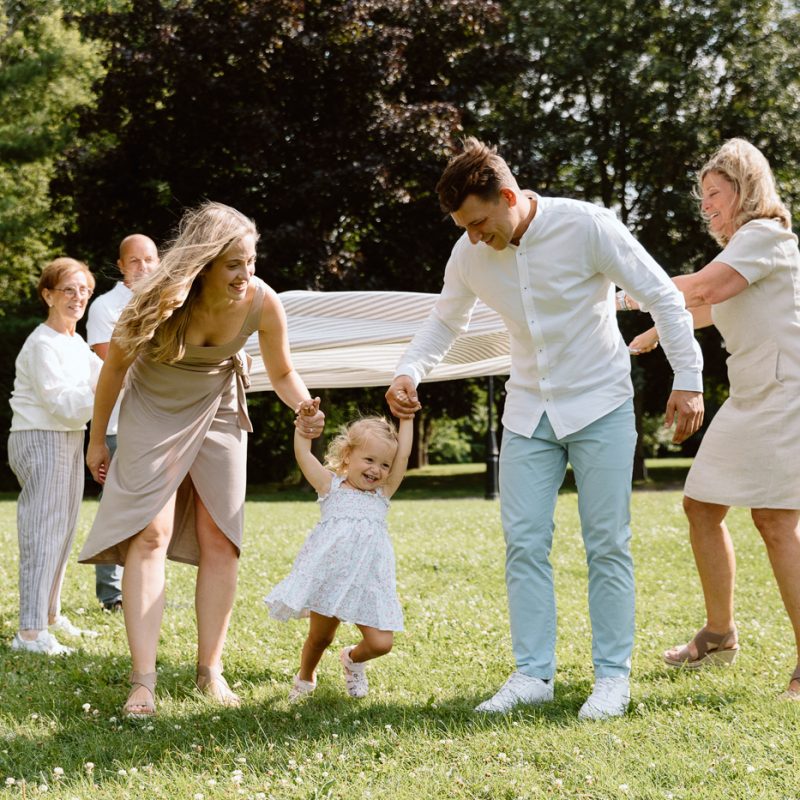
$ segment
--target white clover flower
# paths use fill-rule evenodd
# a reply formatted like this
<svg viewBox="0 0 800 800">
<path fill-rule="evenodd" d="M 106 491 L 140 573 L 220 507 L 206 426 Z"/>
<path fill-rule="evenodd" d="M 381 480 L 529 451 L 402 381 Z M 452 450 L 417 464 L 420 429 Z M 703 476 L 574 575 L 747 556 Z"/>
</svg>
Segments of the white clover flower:
<svg viewBox="0 0 800 800">
<path fill-rule="evenodd" d="M 756 768 L 752 765 L 747 765 L 746 770 L 748 773 L 752 773 L 756 771 Z"/>
<path fill-rule="evenodd" d="M 84 769 L 87 773 L 91 773 L 94 769 L 96 765 L 92 762 L 86 762 L 84 765 Z"/>
<path fill-rule="evenodd" d="M 49 790 L 49 786 L 46 784 L 42 784 L 38 786 L 40 794 L 41 793 L 47 793 Z"/>
<path fill-rule="evenodd" d="M 211 778 L 207 780 L 207 785 L 210 786 L 215 786 L 217 782 L 215 779 Z"/>
<path fill-rule="evenodd" d="M 204 800 L 204 794 L 199 792 L 193 795 L 193 800 Z"/>
<path fill-rule="evenodd" d="M 6 778 L 5 783 L 6 786 L 10 786 L 15 784 L 17 780 L 13 777 L 11 777 L 10 776 Z"/>
<path fill-rule="evenodd" d="M 132 774 L 137 774 L 138 772 L 138 768 L 134 766 L 129 769 L 129 773 Z"/>
<path fill-rule="evenodd" d="M 243 780 L 243 776 L 240 774 L 235 774 L 231 776 L 231 781 L 236 784 L 240 784 Z"/>
<path fill-rule="evenodd" d="M 38 713 L 32 713 L 29 717 L 33 720 L 37 720 L 39 717 Z"/>
<path fill-rule="evenodd" d="M 117 772 L 118 775 L 123 776 L 127 776 L 127 774 L 128 774 L 126 770 L 121 768 Z"/>
<path fill-rule="evenodd" d="M 627 784 L 620 784 L 618 788 L 622 792 L 626 792 L 630 789 L 629 788 Z"/>
<path fill-rule="evenodd" d="M 239 757 L 236 759 L 236 763 L 245 764 L 247 763 L 247 761 L 246 757 Z"/>
<path fill-rule="evenodd" d="M 84 703 L 82 706 L 82 710 L 86 713 L 88 713 L 91 709 L 91 704 L 89 703 Z"/>
<path fill-rule="evenodd" d="M 63 776 L 64 772 L 63 768 L 59 767 L 54 767 L 53 770 L 53 774 L 56 776 Z"/>
</svg>

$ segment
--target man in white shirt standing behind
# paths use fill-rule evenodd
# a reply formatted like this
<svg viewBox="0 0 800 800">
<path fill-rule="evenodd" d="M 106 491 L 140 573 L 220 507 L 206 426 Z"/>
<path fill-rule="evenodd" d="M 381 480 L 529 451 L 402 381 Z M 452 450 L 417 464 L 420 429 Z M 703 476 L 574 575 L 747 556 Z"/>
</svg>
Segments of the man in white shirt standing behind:
<svg viewBox="0 0 800 800">
<path fill-rule="evenodd" d="M 96 298 L 89 308 L 87 324 L 87 342 L 91 348 L 101 359 L 105 360 L 113 331 L 122 311 L 131 299 L 134 284 L 159 264 L 159 257 L 155 243 L 148 237 L 141 234 L 132 234 L 123 239 L 120 244 L 117 265 L 123 278 L 113 289 Z M 111 564 L 99 564 L 95 566 L 96 582 L 96 595 L 103 607 L 110 611 L 120 610 L 122 605 L 122 566 Z M 115 450 L 119 407 L 119 400 L 113 410 L 109 422 L 106 441 L 112 456 Z"/>
<path fill-rule="evenodd" d="M 675 376 L 664 422 L 676 425 L 673 441 L 682 442 L 703 423 L 702 356 L 693 335 L 692 319 L 672 281 L 610 211 L 581 201 L 544 197 L 520 189 L 506 162 L 491 148 L 471 137 L 447 166 L 436 188 L 442 208 L 465 232 L 456 243 L 445 270 L 443 289 L 434 309 L 402 357 L 386 396 L 393 413 L 402 419 L 420 408 L 415 386 L 441 360 L 459 334 L 466 330 L 477 298 L 502 315 L 511 337 L 511 373 L 507 388 L 500 466 L 501 513 L 506 545 L 506 573 L 512 644 L 517 669 L 494 696 L 477 707 L 480 712 L 505 712 L 519 705 L 552 701 L 555 670 L 556 611 L 550 555 L 556 498 L 569 461 L 574 470 L 589 577 L 589 601 L 595 686 L 578 715 L 585 720 L 623 715 L 630 702 L 629 674 L 634 632 L 634 586 L 629 524 L 633 458 L 636 439 L 630 375 L 630 356 L 616 324 L 614 284 L 648 308 Z"/>
</svg>

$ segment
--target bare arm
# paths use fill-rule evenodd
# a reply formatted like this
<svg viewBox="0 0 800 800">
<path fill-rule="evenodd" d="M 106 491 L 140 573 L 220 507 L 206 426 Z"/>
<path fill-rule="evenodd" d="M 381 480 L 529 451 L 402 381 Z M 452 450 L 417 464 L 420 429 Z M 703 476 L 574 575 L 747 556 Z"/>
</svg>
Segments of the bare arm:
<svg viewBox="0 0 800 800">
<path fill-rule="evenodd" d="M 101 343 L 96 343 L 91 346 L 91 348 L 98 357 L 104 361 L 106 359 L 110 346 L 110 342 L 103 342 Z"/>
<path fill-rule="evenodd" d="M 711 306 L 725 301 L 735 296 L 748 287 L 748 282 L 741 274 L 725 263 L 715 261 L 708 264 L 695 274 L 675 276 L 673 280 L 684 295 L 686 305 L 689 309 L 699 306 Z"/>
<path fill-rule="evenodd" d="M 413 441 L 413 418 L 400 418 L 398 433 L 398 448 L 385 485 L 384 494 L 390 498 L 397 490 L 405 474 Z"/>
<path fill-rule="evenodd" d="M 331 474 L 311 452 L 311 439 L 301 434 L 301 430 L 307 421 L 311 420 L 317 414 L 319 406 L 319 398 L 302 402 L 298 411 L 298 417 L 295 424 L 294 449 L 296 460 L 305 478 L 320 495 L 326 494 L 330 491 L 331 481 Z"/>
<path fill-rule="evenodd" d="M 294 411 L 298 412 L 303 402 L 312 400 L 308 390 L 293 366 L 291 361 L 285 312 L 276 294 L 272 289 L 268 289 L 262 311 L 259 329 L 259 344 L 262 357 L 269 379 L 275 391 L 281 400 Z M 300 435 L 313 439 L 321 435 L 324 424 L 324 414 L 317 406 L 314 416 L 303 415 L 304 425 L 295 428 Z"/>
<path fill-rule="evenodd" d="M 632 355 L 640 355 L 652 351 L 658 346 L 659 340 L 658 333 L 655 327 L 652 327 L 638 335 L 629 343 L 629 350 Z M 694 329 L 697 329 L 713 325 L 711 314 L 711 306 L 707 305 L 691 307 L 689 310 L 692 316 Z"/>
<path fill-rule="evenodd" d="M 95 396 L 94 407 L 86 459 L 87 465 L 95 481 L 104 483 L 110 459 L 109 452 L 105 442 L 107 428 L 110 416 L 122 388 L 126 374 L 135 357 L 128 354 L 121 348 L 112 339 L 98 379 Z"/>
</svg>

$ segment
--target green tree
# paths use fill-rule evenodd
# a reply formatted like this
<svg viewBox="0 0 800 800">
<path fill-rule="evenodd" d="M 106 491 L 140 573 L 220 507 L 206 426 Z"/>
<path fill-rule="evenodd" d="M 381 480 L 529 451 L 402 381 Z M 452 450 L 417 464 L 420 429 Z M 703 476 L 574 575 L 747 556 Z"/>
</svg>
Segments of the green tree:
<svg viewBox="0 0 800 800">
<path fill-rule="evenodd" d="M 6 313 L 28 298 L 43 263 L 53 257 L 57 241 L 69 224 L 68 206 L 63 203 L 61 211 L 56 212 L 51 201 L 50 182 L 54 174 L 55 159 L 74 138 L 77 126 L 76 108 L 92 102 L 91 84 L 101 73 L 99 49 L 96 44 L 84 40 L 76 29 L 65 22 L 58 3 L 41 0 L 37 2 L 5 2 L 0 13 L 0 265 L 0 313 Z"/>
<path fill-rule="evenodd" d="M 704 231 L 692 193 L 696 169 L 727 137 L 744 136 L 762 149 L 774 165 L 786 201 L 800 201 L 800 82 L 800 15 L 795 4 L 772 0 L 741 3 L 735 0 L 546 0 L 534 6 L 521 1 L 508 4 L 511 36 L 519 54 L 525 54 L 526 64 L 498 96 L 489 113 L 475 113 L 467 126 L 497 141 L 526 185 L 548 194 L 561 194 L 603 204 L 613 210 L 671 275 L 695 270 L 714 256 L 716 246 Z M 642 412 L 660 414 L 671 384 L 671 373 L 661 353 L 639 360 L 633 370 Z M 711 330 L 700 335 L 706 359 L 706 383 L 714 385 L 725 380 L 719 337 Z M 626 315 L 621 322 L 627 339 L 651 323 L 645 315 Z M 687 447 L 696 447 L 698 439 L 693 437 Z"/>
</svg>

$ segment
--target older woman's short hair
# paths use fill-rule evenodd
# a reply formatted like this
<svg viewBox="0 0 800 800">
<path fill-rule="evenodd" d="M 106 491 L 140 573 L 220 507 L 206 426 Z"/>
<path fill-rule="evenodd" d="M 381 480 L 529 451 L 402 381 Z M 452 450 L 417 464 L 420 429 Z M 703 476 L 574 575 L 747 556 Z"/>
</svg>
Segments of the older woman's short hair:
<svg viewBox="0 0 800 800">
<path fill-rule="evenodd" d="M 711 172 L 719 174 L 732 184 L 737 196 L 737 206 L 734 216 L 734 231 L 749 221 L 756 219 L 776 219 L 786 228 L 791 228 L 791 218 L 788 210 L 778 195 L 773 174 L 767 159 L 758 148 L 740 137 L 726 141 L 698 172 L 698 191 L 702 197 L 702 180 Z M 723 234 L 710 232 L 720 245 L 725 245 L 729 238 Z"/>
<path fill-rule="evenodd" d="M 79 271 L 86 275 L 87 283 L 92 290 L 95 286 L 95 279 L 89 268 L 85 263 L 69 257 L 58 257 L 43 268 L 37 287 L 37 294 L 46 306 L 43 294 L 44 290 L 54 290 L 64 277 Z"/>
</svg>

